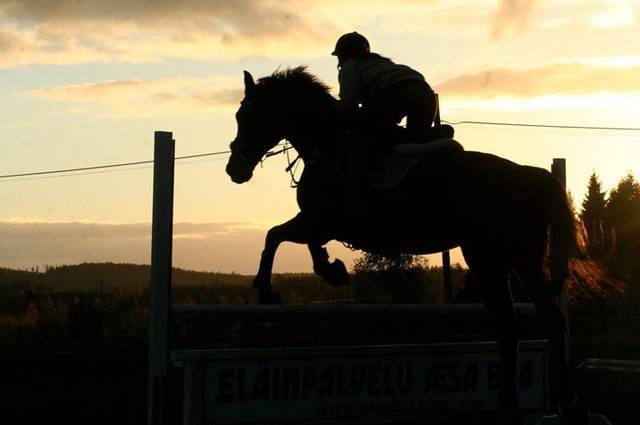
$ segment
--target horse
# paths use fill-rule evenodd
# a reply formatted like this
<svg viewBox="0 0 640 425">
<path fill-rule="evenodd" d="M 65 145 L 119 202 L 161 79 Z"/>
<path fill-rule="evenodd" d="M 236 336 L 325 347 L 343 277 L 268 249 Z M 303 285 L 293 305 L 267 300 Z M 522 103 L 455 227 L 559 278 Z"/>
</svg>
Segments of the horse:
<svg viewBox="0 0 640 425">
<path fill-rule="evenodd" d="M 257 274 L 253 283 L 258 290 L 258 302 L 275 303 L 281 301 L 271 288 L 271 275 L 275 253 L 281 243 L 287 241 L 307 245 L 312 258 L 314 271 L 335 286 L 348 283 L 348 272 L 340 260 L 330 261 L 324 245 L 331 240 L 337 240 L 364 250 L 385 255 L 434 253 L 459 247 L 482 292 L 484 305 L 497 325 L 502 368 L 498 400 L 503 424 L 519 423 L 516 377 L 516 367 L 519 339 L 516 314 L 509 284 L 510 274 L 516 274 L 524 283 L 543 323 L 551 347 L 552 367 L 560 410 L 567 419 L 575 409 L 567 362 L 565 340 L 566 318 L 559 301 L 569 270 L 569 260 L 578 254 L 580 246 L 576 237 L 574 220 L 564 187 L 550 172 L 540 168 L 518 164 L 488 153 L 452 149 L 439 151 L 418 162 L 396 186 L 368 193 L 362 215 L 353 218 L 347 212 L 343 180 L 335 165 L 341 152 L 341 126 L 336 111 L 336 99 L 331 95 L 328 87 L 303 67 L 277 71 L 255 82 L 250 72 L 244 71 L 245 95 L 236 114 L 237 136 L 230 144 L 231 154 L 225 169 L 232 181 L 241 184 L 251 179 L 255 167 L 267 153 L 285 139 L 294 147 L 305 166 L 296 191 L 300 212 L 293 218 L 268 230 Z"/>
</svg>

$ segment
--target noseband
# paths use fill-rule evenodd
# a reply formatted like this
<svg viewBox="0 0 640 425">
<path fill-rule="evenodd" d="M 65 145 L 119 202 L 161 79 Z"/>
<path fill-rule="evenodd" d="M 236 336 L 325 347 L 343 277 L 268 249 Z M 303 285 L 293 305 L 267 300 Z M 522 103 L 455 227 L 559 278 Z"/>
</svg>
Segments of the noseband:
<svg viewBox="0 0 640 425">
<path fill-rule="evenodd" d="M 238 157 L 240 161 L 247 170 L 247 171 L 252 172 L 254 167 L 248 160 L 242 150 L 238 148 L 237 142 L 233 141 L 231 144 L 231 149 L 232 155 L 234 155 Z"/>
</svg>

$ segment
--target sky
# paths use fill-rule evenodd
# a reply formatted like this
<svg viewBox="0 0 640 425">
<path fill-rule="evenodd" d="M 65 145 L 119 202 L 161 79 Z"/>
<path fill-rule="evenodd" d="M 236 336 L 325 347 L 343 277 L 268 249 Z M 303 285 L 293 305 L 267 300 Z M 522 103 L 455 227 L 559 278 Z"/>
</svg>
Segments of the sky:
<svg viewBox="0 0 640 425">
<path fill-rule="evenodd" d="M 178 156 L 227 150 L 236 130 L 234 115 L 243 94 L 243 69 L 260 78 L 280 68 L 305 65 L 338 93 L 336 61 L 330 54 L 339 35 L 356 30 L 369 38 L 372 50 L 419 70 L 439 94 L 442 119 L 453 123 L 473 121 L 630 128 L 640 128 L 640 0 L 466 0 L 358 0 L 336 1 L 288 0 L 138 0 L 0 0 L 0 175 L 147 160 L 153 158 L 153 131 L 173 131 Z M 150 263 L 152 166 L 140 166 L 56 176 L 0 178 L 0 267 L 26 268 L 94 261 Z M 225 173 L 226 154 L 181 161 L 176 163 L 174 222 L 174 265 L 191 269 L 252 274 L 256 270 L 265 230 L 294 216 L 298 209 L 282 155 L 265 161 L 248 184 L 234 185 Z M 567 158 L 567 185 L 578 207 L 584 196 L 589 175 L 595 171 L 608 190 L 629 172 L 640 178 L 640 131 L 537 128 L 456 123 L 456 139 L 468 150 L 491 152 L 519 163 L 549 168 L 554 157 Z M 276 258 L 275 272 L 312 271 L 305 246 L 285 244 Z M 329 251 L 349 263 L 360 254 L 332 242 Z M 453 261 L 463 261 L 457 251 Z"/>
</svg>

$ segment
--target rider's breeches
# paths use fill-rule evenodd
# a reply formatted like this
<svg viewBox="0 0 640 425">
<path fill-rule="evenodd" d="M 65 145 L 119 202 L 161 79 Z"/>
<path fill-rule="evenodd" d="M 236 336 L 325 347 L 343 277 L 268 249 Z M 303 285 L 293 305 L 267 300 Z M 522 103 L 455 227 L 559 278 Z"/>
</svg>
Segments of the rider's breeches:
<svg viewBox="0 0 640 425">
<path fill-rule="evenodd" d="M 380 112 L 382 121 L 394 123 L 399 123 L 405 116 L 407 120 L 406 125 L 409 132 L 417 136 L 428 133 L 428 128 L 432 126 L 436 112 L 436 101 L 434 92 L 427 83 L 415 81 L 404 83 L 390 90 Z"/>
</svg>

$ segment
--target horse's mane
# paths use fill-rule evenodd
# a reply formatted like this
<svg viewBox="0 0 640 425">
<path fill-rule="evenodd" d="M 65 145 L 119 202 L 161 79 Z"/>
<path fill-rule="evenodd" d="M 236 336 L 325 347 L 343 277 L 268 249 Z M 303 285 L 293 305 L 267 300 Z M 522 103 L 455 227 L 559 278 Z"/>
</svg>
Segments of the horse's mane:
<svg viewBox="0 0 640 425">
<path fill-rule="evenodd" d="M 258 86 L 271 93 L 277 93 L 279 97 L 287 99 L 296 98 L 314 101 L 322 100 L 334 102 L 335 98 L 330 93 L 330 87 L 323 82 L 316 76 L 308 72 L 306 66 L 299 66 L 294 68 L 278 69 L 272 75 L 258 79 Z"/>
</svg>

